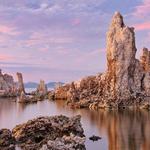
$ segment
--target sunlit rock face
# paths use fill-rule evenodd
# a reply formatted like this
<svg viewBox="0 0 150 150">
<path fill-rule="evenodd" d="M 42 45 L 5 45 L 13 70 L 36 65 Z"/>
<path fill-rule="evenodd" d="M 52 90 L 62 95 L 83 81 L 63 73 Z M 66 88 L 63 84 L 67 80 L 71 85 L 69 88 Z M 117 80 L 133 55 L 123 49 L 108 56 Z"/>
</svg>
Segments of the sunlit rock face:
<svg viewBox="0 0 150 150">
<path fill-rule="evenodd" d="M 111 24 L 107 33 L 107 74 L 109 81 L 110 90 L 112 98 L 122 99 L 121 98 L 127 99 L 130 98 L 132 93 L 136 93 L 141 91 L 141 80 L 143 75 L 141 66 L 140 65 L 139 61 L 135 58 L 136 50 L 135 41 L 134 28 L 127 27 L 123 22 L 123 18 L 120 14 L 117 11 L 113 17 Z"/>
<path fill-rule="evenodd" d="M 67 98 L 70 103 L 75 103 L 80 106 L 85 107 L 110 107 L 108 106 L 120 107 L 120 105 L 126 106 L 129 105 L 131 106 L 143 103 L 150 95 L 150 51 L 146 48 L 143 49 L 143 53 L 140 60 L 135 57 L 137 49 L 136 50 L 135 37 L 134 28 L 126 26 L 120 13 L 116 12 L 113 17 L 107 34 L 107 41 L 106 45 L 107 49 L 107 69 L 105 73 L 94 76 L 90 76 L 75 82 L 71 83 L 68 90 L 63 90 L 62 86 L 61 91 L 57 88 L 56 93 L 60 93 L 66 91 Z"/>
<path fill-rule="evenodd" d="M 58 100 L 62 99 L 60 100 L 66 100 L 68 96 L 68 93 L 67 95 L 69 88 L 70 90 L 70 84 L 65 84 L 64 86 L 60 86 L 55 89 L 54 94 L 54 98 Z"/>
<path fill-rule="evenodd" d="M 1 70 L 0 71 L 0 96 L 5 96 L 3 97 L 7 96 L 5 97 L 9 96 L 7 97 L 11 96 L 9 97 L 14 96 L 17 94 L 17 87 L 12 76 L 7 74 L 3 74 Z"/>
</svg>

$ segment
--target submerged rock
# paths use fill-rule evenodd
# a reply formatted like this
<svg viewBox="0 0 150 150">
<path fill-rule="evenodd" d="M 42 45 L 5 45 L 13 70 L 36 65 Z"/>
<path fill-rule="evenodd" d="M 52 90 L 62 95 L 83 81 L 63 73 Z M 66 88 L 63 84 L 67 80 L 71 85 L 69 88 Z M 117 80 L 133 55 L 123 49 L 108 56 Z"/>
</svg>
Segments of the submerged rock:
<svg viewBox="0 0 150 150">
<path fill-rule="evenodd" d="M 56 89 L 55 92 L 55 99 L 63 99 L 67 100 L 67 104 L 73 106 L 82 107 L 90 107 L 91 109 L 100 108 L 121 108 L 133 106 L 141 108 L 139 104 L 143 105 L 144 102 L 150 101 L 150 51 L 146 48 L 143 49 L 143 53 L 140 60 L 135 57 L 137 49 L 136 49 L 134 28 L 126 26 L 123 20 L 122 15 L 118 12 L 116 12 L 113 17 L 109 29 L 107 33 L 107 69 L 104 74 L 99 74 L 95 76 L 91 76 L 84 78 L 79 81 L 76 81 Z"/>
<path fill-rule="evenodd" d="M 92 142 L 97 141 L 101 139 L 101 137 L 93 135 L 94 136 L 89 137 L 89 141 L 90 140 L 94 141 Z"/>
<path fill-rule="evenodd" d="M 50 150 L 54 149 L 55 150 L 75 150 L 77 149 L 82 150 L 86 149 L 84 144 L 85 140 L 84 132 L 80 122 L 80 116 L 76 116 L 71 118 L 66 117 L 61 115 L 62 116 L 46 117 L 41 117 L 31 120 L 30 120 L 26 123 L 19 125 L 18 125 L 12 130 L 12 134 L 15 138 L 18 145 L 24 150 L 34 150 L 32 149 Z"/>
</svg>

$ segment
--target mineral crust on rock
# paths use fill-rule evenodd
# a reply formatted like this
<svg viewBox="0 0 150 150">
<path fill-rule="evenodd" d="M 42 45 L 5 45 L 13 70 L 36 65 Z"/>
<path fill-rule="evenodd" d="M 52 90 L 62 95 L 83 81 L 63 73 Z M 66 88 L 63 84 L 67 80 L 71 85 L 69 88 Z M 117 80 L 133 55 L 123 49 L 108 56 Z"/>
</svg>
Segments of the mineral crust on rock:
<svg viewBox="0 0 150 150">
<path fill-rule="evenodd" d="M 22 92 L 25 93 L 25 90 L 23 80 L 22 73 L 17 72 L 17 75 L 16 73 L 18 80 L 18 91 L 20 95 Z"/>
<path fill-rule="evenodd" d="M 99 74 L 95 76 L 91 76 L 84 78 L 79 81 L 76 81 L 56 89 L 55 92 L 55 99 L 66 99 L 69 105 L 74 106 L 81 107 L 100 108 L 110 108 L 114 107 L 117 108 L 130 106 L 131 107 L 138 107 L 146 105 L 146 108 L 150 108 L 150 51 L 146 48 L 143 49 L 143 53 L 139 61 L 135 56 L 137 50 L 135 42 L 135 37 L 134 28 L 126 26 L 123 20 L 122 15 L 118 12 L 116 12 L 113 17 L 107 34 L 107 45 L 106 43 L 107 51 L 107 70 L 103 74 Z"/>
<path fill-rule="evenodd" d="M 15 150 L 15 145 L 14 147 L 15 140 L 12 136 L 12 134 L 10 130 L 8 129 L 1 129 L 0 132 L 0 149 L 3 150 Z"/>
<path fill-rule="evenodd" d="M 40 93 L 44 95 L 47 94 L 48 90 L 47 86 L 44 81 L 45 80 L 40 80 L 40 83 L 37 88 L 37 93 Z"/>
<path fill-rule="evenodd" d="M 34 150 L 32 149 L 41 150 L 85 150 L 85 144 L 84 146 L 85 139 L 84 132 L 80 122 L 80 116 L 77 116 L 70 118 L 60 115 L 62 116 L 46 117 L 41 117 L 31 120 L 30 120 L 26 123 L 19 125 L 18 125 L 12 130 L 12 134 L 15 138 L 16 142 L 21 149 L 24 150 Z"/>
<path fill-rule="evenodd" d="M 0 70 L 0 97 L 13 97 L 17 95 L 17 87 L 15 82 L 14 81 L 13 77 L 11 75 L 5 74 L 2 73 L 1 68 Z"/>
<path fill-rule="evenodd" d="M 17 73 L 19 81 L 20 84 L 18 85 L 20 85 L 19 92 L 20 93 L 18 98 L 18 102 L 21 103 L 31 103 L 44 100 L 44 99 L 48 99 L 48 95 L 49 93 L 46 85 L 44 81 L 42 80 L 40 80 L 40 83 L 37 88 L 36 91 L 34 91 L 30 93 L 26 93 L 24 89 L 24 87 L 22 75 Z"/>
</svg>

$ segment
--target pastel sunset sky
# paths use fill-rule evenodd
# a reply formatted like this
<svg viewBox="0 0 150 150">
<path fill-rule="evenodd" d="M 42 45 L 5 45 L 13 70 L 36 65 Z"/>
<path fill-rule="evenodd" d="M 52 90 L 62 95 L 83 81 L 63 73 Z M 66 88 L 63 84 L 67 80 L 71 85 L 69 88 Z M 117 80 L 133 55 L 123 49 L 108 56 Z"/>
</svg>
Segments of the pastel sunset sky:
<svg viewBox="0 0 150 150">
<path fill-rule="evenodd" d="M 46 81 L 62 81 L 67 82 L 79 79 L 84 76 L 91 75 L 106 70 L 106 34 L 111 18 L 115 11 L 120 11 L 124 17 L 125 23 L 129 26 L 135 27 L 136 37 L 136 44 L 138 51 L 137 57 L 139 57 L 142 48 L 145 47 L 150 48 L 150 0 L 0 0 L 0 68 L 5 72 L 15 75 L 16 72 L 22 72 L 25 81 L 38 81 L 43 78 Z"/>
</svg>

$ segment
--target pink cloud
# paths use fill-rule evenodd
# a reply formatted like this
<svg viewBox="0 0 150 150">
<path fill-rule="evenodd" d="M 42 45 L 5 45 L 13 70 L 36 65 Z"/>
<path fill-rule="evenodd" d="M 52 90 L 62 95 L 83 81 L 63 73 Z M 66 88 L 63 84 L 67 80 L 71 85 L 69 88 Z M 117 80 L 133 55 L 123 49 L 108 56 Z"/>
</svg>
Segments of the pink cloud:
<svg viewBox="0 0 150 150">
<path fill-rule="evenodd" d="M 16 31 L 14 27 L 6 26 L 8 25 L 0 25 L 0 33 L 4 34 L 13 35 L 18 35 L 20 33 Z"/>
<path fill-rule="evenodd" d="M 150 22 L 144 22 L 146 23 L 136 24 L 134 25 L 135 29 L 140 31 L 141 30 L 150 30 Z"/>
<path fill-rule="evenodd" d="M 76 18 L 72 20 L 71 23 L 73 26 L 77 26 L 81 24 L 81 22 L 79 18 Z"/>
<path fill-rule="evenodd" d="M 48 31 L 44 31 L 42 32 L 33 32 L 30 37 L 30 38 L 25 41 L 25 44 L 28 46 L 34 46 L 42 44 L 43 45 L 52 43 L 55 44 L 61 44 L 72 43 L 74 40 L 74 38 L 70 36 L 64 35 L 59 35 L 61 36 L 56 35 L 52 36 L 53 35 L 48 34 Z M 44 49 L 43 51 L 45 51 Z"/>
<path fill-rule="evenodd" d="M 3 61 L 9 61 L 13 59 L 13 57 L 9 55 L 4 54 L 0 54 L 0 60 Z"/>
<path fill-rule="evenodd" d="M 134 16 L 138 17 L 142 18 L 140 17 L 146 16 L 150 14 L 150 0 L 143 0 L 143 3 L 135 8 L 135 12 L 133 14 Z"/>
<path fill-rule="evenodd" d="M 45 52 L 43 53 L 48 52 L 49 49 L 47 48 L 43 48 L 38 50 L 41 52 Z"/>
</svg>

